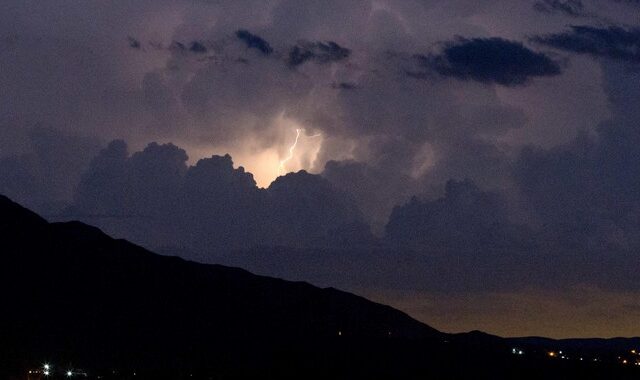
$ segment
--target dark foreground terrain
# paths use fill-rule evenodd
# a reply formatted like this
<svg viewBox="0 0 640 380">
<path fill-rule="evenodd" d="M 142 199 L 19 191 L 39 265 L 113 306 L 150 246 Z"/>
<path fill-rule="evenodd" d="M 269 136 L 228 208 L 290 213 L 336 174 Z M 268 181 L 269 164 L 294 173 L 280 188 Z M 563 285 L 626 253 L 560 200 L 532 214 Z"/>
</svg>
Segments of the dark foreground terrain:
<svg viewBox="0 0 640 380">
<path fill-rule="evenodd" d="M 134 379 L 218 379 L 237 378 L 354 379 L 623 379 L 640 378 L 640 366 L 634 365 L 636 358 L 630 351 L 639 340 L 600 341 L 596 340 L 556 341 L 540 338 L 504 339 L 478 332 L 452 335 L 442 333 L 392 308 L 334 289 L 321 289 L 307 284 L 257 276 L 240 269 L 189 262 L 178 258 L 157 255 L 123 240 L 114 240 L 93 227 L 79 223 L 50 223 L 4 197 L 0 197 L 0 298 L 2 302 L 0 332 L 0 379 L 27 379 L 32 369 L 31 379 L 41 378 L 44 363 L 52 365 L 47 378 Z"/>
</svg>

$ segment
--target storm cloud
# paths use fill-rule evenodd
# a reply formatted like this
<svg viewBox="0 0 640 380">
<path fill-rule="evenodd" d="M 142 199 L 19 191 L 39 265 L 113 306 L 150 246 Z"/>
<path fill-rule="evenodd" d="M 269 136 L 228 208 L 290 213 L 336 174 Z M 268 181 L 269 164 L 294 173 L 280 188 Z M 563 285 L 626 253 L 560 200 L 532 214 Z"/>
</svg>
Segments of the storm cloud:
<svg viewBox="0 0 640 380">
<path fill-rule="evenodd" d="M 251 173 L 247 173 L 242 167 L 234 168 L 230 155 L 205 157 L 192 166 L 187 165 L 187 156 L 184 150 L 172 144 L 151 143 L 141 151 L 129 154 L 127 145 L 121 139 L 112 142 L 95 157 L 82 177 L 74 195 L 74 201 L 60 217 L 81 219 L 103 228 L 110 233 L 155 248 L 171 246 L 187 249 L 199 255 L 213 255 L 256 246 L 277 246 L 298 247 L 315 246 L 328 247 L 344 243 L 339 236 L 348 231 L 350 237 L 348 245 L 368 243 L 372 237 L 359 210 L 351 198 L 334 187 L 324 178 L 301 171 L 280 177 L 267 189 L 258 189 Z"/>
<path fill-rule="evenodd" d="M 265 274 L 357 290 L 382 300 L 385 294 L 415 294 L 401 306 L 418 311 L 428 299 L 451 300 L 469 292 L 468 302 L 479 302 L 501 292 L 564 292 L 580 286 L 595 287 L 593 303 L 613 290 L 637 295 L 632 272 L 639 267 L 633 254 L 640 246 L 638 183 L 638 69 L 638 20 L 634 1 L 545 1 L 321 1 L 142 1 L 126 4 L 88 1 L 80 8 L 75 1 L 30 3 L 9 0 L 0 17 L 0 155 L 0 191 L 56 220 L 80 219 L 138 243 L 204 261 L 238 265 Z M 449 304 L 457 328 L 473 328 L 468 313 Z"/>
<path fill-rule="evenodd" d="M 454 42 L 446 43 L 441 53 L 436 55 L 415 57 L 425 66 L 430 67 L 443 76 L 453 77 L 463 80 L 473 80 L 485 83 L 495 83 L 506 86 L 525 85 L 531 78 L 560 75 L 561 71 L 560 66 L 545 54 L 530 50 L 521 43 L 495 37 L 486 39 L 476 38 L 470 39 L 460 38 Z"/>
</svg>

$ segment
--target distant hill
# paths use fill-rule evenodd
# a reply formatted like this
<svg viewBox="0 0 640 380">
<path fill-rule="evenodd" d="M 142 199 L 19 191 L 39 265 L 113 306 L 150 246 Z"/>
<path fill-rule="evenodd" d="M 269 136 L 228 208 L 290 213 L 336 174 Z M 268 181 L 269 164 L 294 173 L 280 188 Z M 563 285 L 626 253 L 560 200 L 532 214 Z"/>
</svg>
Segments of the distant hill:
<svg viewBox="0 0 640 380">
<path fill-rule="evenodd" d="M 611 338 L 607 339 L 597 338 L 552 339 L 541 337 L 524 337 L 520 338 L 509 338 L 508 341 L 515 345 L 531 350 L 547 353 L 553 352 L 558 353 L 562 351 L 568 356 L 576 358 L 603 360 L 622 358 L 627 358 L 629 362 L 633 362 L 640 361 L 640 337 L 626 338 Z M 635 355 L 632 351 L 636 351 Z"/>
<path fill-rule="evenodd" d="M 567 367 L 556 372 L 544 362 L 514 356 L 510 351 L 511 341 L 480 333 L 450 335 L 442 333 L 397 310 L 336 289 L 321 289 L 310 285 L 254 275 L 241 269 L 190 262 L 176 257 L 160 256 L 126 241 L 112 239 L 96 228 L 78 222 L 52 223 L 0 195 L 0 297 L 3 304 L 0 328 L 0 378 L 21 378 L 27 369 L 49 361 L 58 368 L 84 368 L 91 378 L 116 379 L 246 378 L 472 378 L 477 379 L 524 378 L 570 378 L 566 375 L 609 374 L 609 368 Z"/>
</svg>

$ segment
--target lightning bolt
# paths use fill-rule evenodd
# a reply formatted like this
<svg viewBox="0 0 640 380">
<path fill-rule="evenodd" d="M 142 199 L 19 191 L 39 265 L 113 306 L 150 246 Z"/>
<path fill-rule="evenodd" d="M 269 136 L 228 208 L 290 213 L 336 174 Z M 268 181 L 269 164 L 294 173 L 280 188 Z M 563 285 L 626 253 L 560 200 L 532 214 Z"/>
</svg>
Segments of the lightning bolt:
<svg viewBox="0 0 640 380">
<path fill-rule="evenodd" d="M 288 155 L 284 159 L 279 161 L 278 174 L 284 174 L 285 170 L 285 164 L 293 158 L 295 150 L 299 140 L 301 133 L 301 132 L 305 130 L 301 128 L 296 128 L 296 137 L 293 144 L 289 147 L 288 151 Z M 306 136 L 309 138 L 313 138 L 321 136 L 322 135 L 318 133 L 318 134 L 310 136 Z"/>
</svg>

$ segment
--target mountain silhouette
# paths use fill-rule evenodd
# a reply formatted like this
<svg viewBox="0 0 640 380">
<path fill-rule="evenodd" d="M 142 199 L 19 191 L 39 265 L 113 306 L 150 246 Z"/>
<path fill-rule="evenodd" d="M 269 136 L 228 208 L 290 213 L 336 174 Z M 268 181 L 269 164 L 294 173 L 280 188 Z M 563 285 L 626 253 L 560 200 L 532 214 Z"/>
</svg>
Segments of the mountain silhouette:
<svg viewBox="0 0 640 380">
<path fill-rule="evenodd" d="M 112 239 L 96 228 L 78 222 L 52 223 L 0 195 L 1 293 L 3 303 L 0 346 L 0 378 L 20 379 L 27 369 L 49 361 L 59 368 L 84 368 L 90 378 L 114 379 L 251 378 L 472 378 L 476 379 L 535 378 L 604 378 L 611 373 L 611 367 L 555 367 L 542 359 L 514 357 L 510 351 L 511 341 L 481 333 L 451 335 L 440 332 L 397 310 L 333 288 L 321 289 L 306 283 L 287 281 L 255 275 L 241 269 L 190 262 L 177 257 L 157 255 L 124 240 Z M 621 372 L 615 367 L 615 378 L 624 378 L 637 372 Z"/>
</svg>

